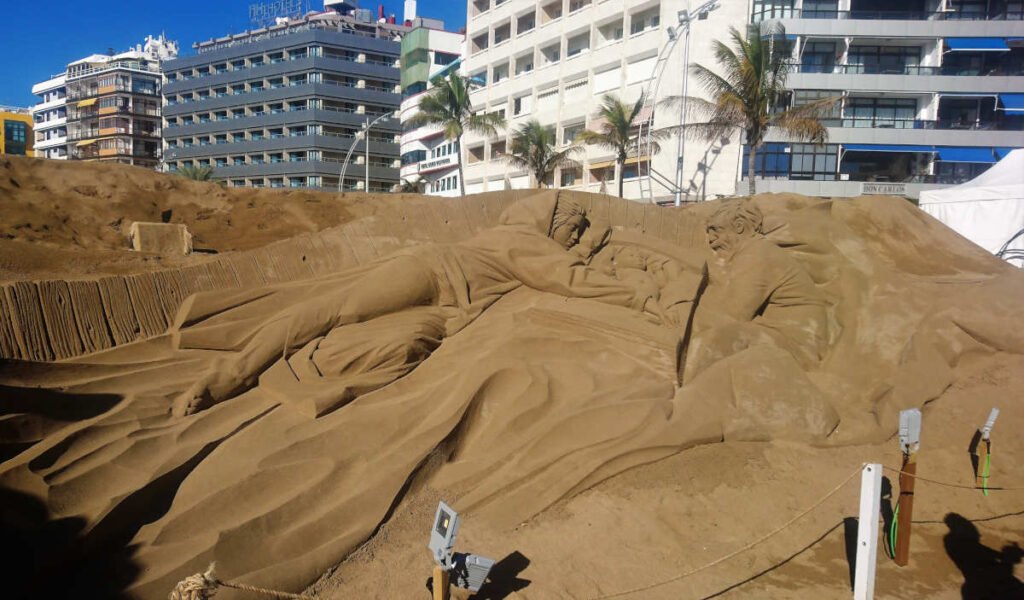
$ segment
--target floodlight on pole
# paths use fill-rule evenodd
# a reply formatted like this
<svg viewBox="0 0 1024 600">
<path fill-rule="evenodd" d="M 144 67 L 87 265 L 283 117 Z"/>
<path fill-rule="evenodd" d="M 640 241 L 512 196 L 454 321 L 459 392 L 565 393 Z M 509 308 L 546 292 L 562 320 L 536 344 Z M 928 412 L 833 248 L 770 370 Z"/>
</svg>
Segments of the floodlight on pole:
<svg viewBox="0 0 1024 600">
<path fill-rule="evenodd" d="M 366 156 L 366 163 L 364 187 L 364 191 L 368 193 L 369 181 L 369 131 L 372 126 L 387 118 L 393 117 L 394 111 L 390 111 L 381 115 L 371 122 L 366 116 L 366 123 L 362 132 L 365 146 Z M 351 145 L 343 161 L 340 171 L 338 186 L 338 192 L 342 193 L 348 163 L 358 140 L 358 132 L 356 138 Z"/>
<path fill-rule="evenodd" d="M 455 585 L 476 593 L 484 583 L 495 561 L 481 556 L 454 552 L 455 540 L 460 524 L 460 516 L 448 505 L 441 500 L 436 510 L 428 547 L 436 564 L 434 582 L 435 590 L 440 586 L 448 586 L 449 576 Z M 439 595 L 447 599 L 447 593 Z M 435 591 L 435 598 L 439 596 Z"/>
<path fill-rule="evenodd" d="M 682 95 L 680 103 L 679 122 L 679 128 L 677 136 L 677 160 L 674 184 L 675 188 L 674 205 L 678 207 L 682 202 L 684 171 L 685 131 L 689 76 L 688 73 L 690 42 L 690 33 L 693 16 L 684 8 L 678 12 L 678 29 L 683 31 L 684 39 L 683 62 L 682 74 L 683 78 Z M 705 20 L 711 11 L 717 8 L 719 0 L 709 0 L 696 9 L 697 20 Z"/>
</svg>

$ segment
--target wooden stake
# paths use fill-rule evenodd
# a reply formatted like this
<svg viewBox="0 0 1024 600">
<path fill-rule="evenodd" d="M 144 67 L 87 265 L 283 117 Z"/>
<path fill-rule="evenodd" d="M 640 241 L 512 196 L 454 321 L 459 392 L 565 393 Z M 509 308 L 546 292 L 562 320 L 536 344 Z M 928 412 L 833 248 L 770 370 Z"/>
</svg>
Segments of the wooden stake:
<svg viewBox="0 0 1024 600">
<path fill-rule="evenodd" d="M 904 454 L 899 481 L 900 492 L 898 508 L 896 549 L 895 554 L 895 561 L 898 566 L 906 566 L 909 561 L 909 555 L 914 494 L 914 489 L 916 478 L 916 453 Z"/>
<path fill-rule="evenodd" d="M 433 600 L 449 600 L 449 572 L 439 565 L 435 565 L 433 572 Z"/>
</svg>

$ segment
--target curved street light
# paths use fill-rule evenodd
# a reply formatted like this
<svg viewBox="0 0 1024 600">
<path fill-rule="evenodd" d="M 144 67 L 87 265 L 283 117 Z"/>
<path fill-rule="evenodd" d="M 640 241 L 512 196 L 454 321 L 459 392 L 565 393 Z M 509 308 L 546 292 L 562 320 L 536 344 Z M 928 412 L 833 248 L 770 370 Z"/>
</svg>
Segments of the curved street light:
<svg viewBox="0 0 1024 600">
<path fill-rule="evenodd" d="M 366 123 L 362 131 L 364 137 L 365 157 L 365 169 L 364 192 L 369 192 L 369 145 L 368 132 L 371 127 L 381 121 L 394 115 L 395 111 L 390 111 L 381 115 L 371 122 L 368 116 L 366 118 Z M 358 134 L 355 141 L 351 144 L 342 164 L 339 177 L 338 188 L 340 194 L 343 190 L 343 186 L 349 160 L 358 140 Z"/>
</svg>

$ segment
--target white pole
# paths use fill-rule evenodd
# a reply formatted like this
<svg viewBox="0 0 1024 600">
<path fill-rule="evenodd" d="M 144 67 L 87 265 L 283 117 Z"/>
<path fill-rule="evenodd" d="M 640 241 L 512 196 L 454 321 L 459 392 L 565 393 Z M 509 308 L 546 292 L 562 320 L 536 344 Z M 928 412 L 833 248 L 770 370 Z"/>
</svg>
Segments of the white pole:
<svg viewBox="0 0 1024 600">
<path fill-rule="evenodd" d="M 364 136 L 365 152 L 365 171 L 364 192 L 369 192 L 369 130 L 371 125 L 369 117 L 368 115 L 366 118 L 366 128 Z"/>
<path fill-rule="evenodd" d="M 683 172 L 684 142 L 684 132 L 682 128 L 686 121 L 686 113 L 688 89 L 688 70 L 691 20 L 688 18 L 685 24 L 685 33 L 682 72 L 683 81 L 682 92 L 682 97 L 680 105 L 679 124 L 680 128 L 678 136 L 677 147 L 677 163 L 675 181 L 676 190 L 674 203 L 677 208 L 681 205 L 683 180 L 684 176 Z"/>
<path fill-rule="evenodd" d="M 882 464 L 868 464 L 863 467 L 861 482 L 861 489 L 854 585 L 854 600 L 873 600 L 878 549 Z"/>
</svg>

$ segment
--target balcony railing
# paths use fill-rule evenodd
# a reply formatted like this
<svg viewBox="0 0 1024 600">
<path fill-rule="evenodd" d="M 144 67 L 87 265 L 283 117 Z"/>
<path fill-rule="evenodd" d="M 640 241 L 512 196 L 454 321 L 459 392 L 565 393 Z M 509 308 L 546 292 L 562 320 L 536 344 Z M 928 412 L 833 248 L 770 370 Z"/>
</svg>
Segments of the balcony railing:
<svg viewBox="0 0 1024 600">
<path fill-rule="evenodd" d="M 987 69 L 983 68 L 963 67 L 950 65 L 944 66 L 894 65 L 868 64 L 824 65 L 791 63 L 789 67 L 791 73 L 814 74 L 875 74 L 898 75 L 943 76 L 1011 76 L 1024 75 L 1024 64 L 1017 66 L 999 66 Z"/>
<path fill-rule="evenodd" d="M 966 13 L 927 11 L 903 11 L 857 10 L 807 9 L 787 7 L 771 7 L 754 13 L 752 17 L 755 22 L 777 19 L 812 19 L 835 20 L 910 20 L 914 21 L 933 20 L 960 21 L 1024 21 L 1024 9 L 1012 8 L 992 13 L 978 12 Z"/>
<path fill-rule="evenodd" d="M 1022 125 L 1013 121 L 949 119 L 928 120 L 903 118 L 869 117 L 845 117 L 833 119 L 824 119 L 820 122 L 828 127 L 900 129 L 953 130 L 1002 131 L 1013 131 L 1022 130 Z"/>
</svg>

